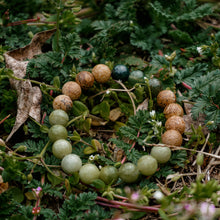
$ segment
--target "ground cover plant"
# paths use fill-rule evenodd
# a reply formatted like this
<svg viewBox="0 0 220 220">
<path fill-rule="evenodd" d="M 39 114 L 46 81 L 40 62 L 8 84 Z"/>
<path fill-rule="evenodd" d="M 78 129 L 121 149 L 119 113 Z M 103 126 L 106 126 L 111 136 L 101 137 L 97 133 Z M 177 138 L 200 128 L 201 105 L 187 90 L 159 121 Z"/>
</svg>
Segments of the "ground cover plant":
<svg viewBox="0 0 220 220">
<path fill-rule="evenodd" d="M 122 0 L 118 1 L 112 0 L 66 1 L 24 0 L 22 1 L 1 1 L 0 64 L 0 219 L 7 219 L 175 219 L 218 219 L 220 215 L 220 166 L 220 143 L 219 139 L 220 121 L 220 48 L 219 3 L 214 1 L 179 0 L 167 1 Z"/>
</svg>

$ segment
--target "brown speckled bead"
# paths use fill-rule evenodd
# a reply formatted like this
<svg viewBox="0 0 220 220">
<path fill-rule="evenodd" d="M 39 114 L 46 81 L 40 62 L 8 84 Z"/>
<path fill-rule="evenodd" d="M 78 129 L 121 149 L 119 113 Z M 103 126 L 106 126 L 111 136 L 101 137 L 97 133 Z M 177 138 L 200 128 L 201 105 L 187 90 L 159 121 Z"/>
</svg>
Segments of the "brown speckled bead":
<svg viewBox="0 0 220 220">
<path fill-rule="evenodd" d="M 97 65 L 92 69 L 92 73 L 96 81 L 100 83 L 104 83 L 108 81 L 111 75 L 111 71 L 109 67 L 107 65 L 103 64 L 99 64 Z"/>
<path fill-rule="evenodd" d="M 182 136 L 179 131 L 175 130 L 167 130 L 162 136 L 162 143 L 164 144 L 177 146 L 181 146 L 182 144 Z"/>
<path fill-rule="evenodd" d="M 167 106 L 168 104 L 176 102 L 176 95 L 170 90 L 163 90 L 161 91 L 160 91 L 157 97 L 157 104 L 161 107 L 163 108 Z"/>
<path fill-rule="evenodd" d="M 86 90 L 87 89 L 88 89 L 93 86 L 94 82 L 94 78 L 93 74 L 87 71 L 82 71 L 78 73 L 76 77 L 76 81 L 81 87 L 81 88 Z"/>
<path fill-rule="evenodd" d="M 58 109 L 61 109 L 67 112 L 70 111 L 73 105 L 73 103 L 70 97 L 65 95 L 59 95 L 56 97 L 55 98 L 53 102 L 53 108 L 54 110 Z"/>
<path fill-rule="evenodd" d="M 75 100 L 79 98 L 80 97 L 82 92 L 81 89 L 80 85 L 77 83 L 73 81 L 68 81 L 70 82 L 66 82 L 63 86 L 62 89 L 62 93 L 65 95 L 69 96 L 72 99 L 70 100 Z"/>
<path fill-rule="evenodd" d="M 183 108 L 181 107 L 182 106 L 176 103 L 172 103 L 168 105 L 167 105 L 164 110 L 163 112 L 166 118 L 167 119 L 172 116 L 174 115 L 181 116 L 182 118 L 184 111 L 183 113 Z"/>
<path fill-rule="evenodd" d="M 182 135 L 184 133 L 185 129 L 185 123 L 183 118 L 179 116 L 173 115 L 175 116 L 170 116 L 172 117 L 168 118 L 165 124 L 166 131 L 167 130 L 175 130 L 179 131 Z"/>
</svg>

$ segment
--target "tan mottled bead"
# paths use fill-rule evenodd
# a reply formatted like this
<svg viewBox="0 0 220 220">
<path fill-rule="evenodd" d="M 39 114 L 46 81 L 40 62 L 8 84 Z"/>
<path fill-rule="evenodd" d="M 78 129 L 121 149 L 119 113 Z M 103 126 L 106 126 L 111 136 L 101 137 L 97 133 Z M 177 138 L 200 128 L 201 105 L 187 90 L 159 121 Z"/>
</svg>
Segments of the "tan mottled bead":
<svg viewBox="0 0 220 220">
<path fill-rule="evenodd" d="M 185 123 L 183 118 L 179 116 L 173 115 L 175 116 L 170 116 L 172 117 L 168 118 L 165 124 L 166 131 L 167 130 L 175 130 L 179 131 L 182 135 L 184 133 L 185 129 Z"/>
<path fill-rule="evenodd" d="M 104 83 L 108 81 L 111 75 L 111 71 L 109 67 L 107 65 L 103 64 L 97 64 L 97 65 L 93 67 L 92 72 L 93 75 L 96 81 L 100 83 Z"/>
<path fill-rule="evenodd" d="M 53 109 L 61 109 L 67 112 L 70 111 L 73 105 L 73 103 L 70 97 L 65 95 L 60 95 L 56 97 L 55 98 L 53 101 Z"/>
<path fill-rule="evenodd" d="M 171 103 L 177 102 L 176 101 L 176 96 L 173 91 L 169 90 L 162 90 L 162 92 L 161 90 L 157 96 L 157 103 L 160 107 L 164 108 L 165 107 Z"/>
<path fill-rule="evenodd" d="M 166 118 L 167 119 L 174 115 L 180 116 L 182 117 L 184 113 L 182 106 L 176 103 L 172 103 L 168 105 L 167 105 L 164 110 L 163 112 Z"/>
<path fill-rule="evenodd" d="M 82 92 L 81 88 L 79 84 L 73 81 L 69 81 L 65 83 L 62 88 L 62 93 L 65 95 L 69 96 L 72 99 L 70 100 L 75 100 L 79 98 L 80 97 Z"/>
<path fill-rule="evenodd" d="M 81 88 L 86 90 L 87 89 L 88 89 L 93 86 L 94 82 L 94 78 L 93 74 L 87 71 L 83 71 L 79 72 L 76 76 L 76 81 L 81 87 Z"/>
<path fill-rule="evenodd" d="M 167 132 L 166 130 L 162 136 L 162 143 L 164 144 L 177 146 L 181 146 L 182 144 L 182 136 L 179 131 L 175 130 L 167 130 Z"/>
</svg>

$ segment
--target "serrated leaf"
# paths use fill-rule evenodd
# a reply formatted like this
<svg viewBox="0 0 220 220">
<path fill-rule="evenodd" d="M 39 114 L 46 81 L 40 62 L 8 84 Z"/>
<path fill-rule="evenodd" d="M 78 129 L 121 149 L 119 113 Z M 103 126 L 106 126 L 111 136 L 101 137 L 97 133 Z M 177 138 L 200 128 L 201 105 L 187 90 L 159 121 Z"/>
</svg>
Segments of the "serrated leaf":
<svg viewBox="0 0 220 220">
<path fill-rule="evenodd" d="M 80 58 L 79 53 L 80 55 L 80 44 L 81 40 L 78 34 L 76 33 L 70 33 L 64 36 L 61 36 L 59 39 L 59 46 L 60 52 L 64 55 L 62 56 L 67 56 L 67 55 L 71 57 L 71 59 L 76 58 Z"/>
<path fill-rule="evenodd" d="M 131 127 L 126 126 L 122 126 L 124 127 L 120 128 L 120 130 L 119 130 L 121 134 L 125 137 L 129 138 L 131 140 L 137 140 L 138 136 L 137 138 L 138 131 L 135 129 Z"/>
</svg>

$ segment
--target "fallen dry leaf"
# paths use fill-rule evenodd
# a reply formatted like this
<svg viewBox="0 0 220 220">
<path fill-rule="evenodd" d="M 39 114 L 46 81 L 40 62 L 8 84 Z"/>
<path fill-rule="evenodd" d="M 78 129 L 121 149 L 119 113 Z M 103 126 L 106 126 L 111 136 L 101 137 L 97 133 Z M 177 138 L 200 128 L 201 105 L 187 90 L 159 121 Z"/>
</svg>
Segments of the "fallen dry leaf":
<svg viewBox="0 0 220 220">
<path fill-rule="evenodd" d="M 0 194 L 4 192 L 8 189 L 9 185 L 8 182 L 4 183 L 3 180 L 2 176 L 0 174 Z"/>
<path fill-rule="evenodd" d="M 122 114 L 121 110 L 118 106 L 117 108 L 111 110 L 109 116 L 109 120 L 114 121 L 116 121 Z"/>
<path fill-rule="evenodd" d="M 99 117 L 89 114 L 89 116 L 92 120 L 91 125 L 94 126 L 104 126 L 109 122 L 107 121 L 106 121 L 103 119 Z"/>
<path fill-rule="evenodd" d="M 148 109 L 148 105 L 149 99 L 148 98 L 146 99 L 140 104 L 138 106 L 136 111 L 141 110 L 147 110 Z"/>
<path fill-rule="evenodd" d="M 41 117 L 40 114 L 40 104 L 42 99 L 42 95 L 41 91 L 39 87 L 32 87 L 32 86 L 29 80 L 23 81 L 12 79 L 10 79 L 11 86 L 17 91 L 18 98 L 17 101 L 17 111 L 16 120 L 13 128 L 6 140 L 6 143 L 26 120 L 30 116 L 39 122 Z M 7 68 L 11 69 L 16 77 L 20 78 L 24 78 L 26 74 L 26 70 L 28 63 L 27 59 L 32 59 L 36 55 L 41 54 L 42 52 L 41 48 L 46 41 L 54 34 L 56 30 L 52 28 L 52 30 L 45 31 L 35 34 L 30 44 L 26 45 L 25 47 L 10 51 L 6 52 L 4 56 Z"/>
</svg>

